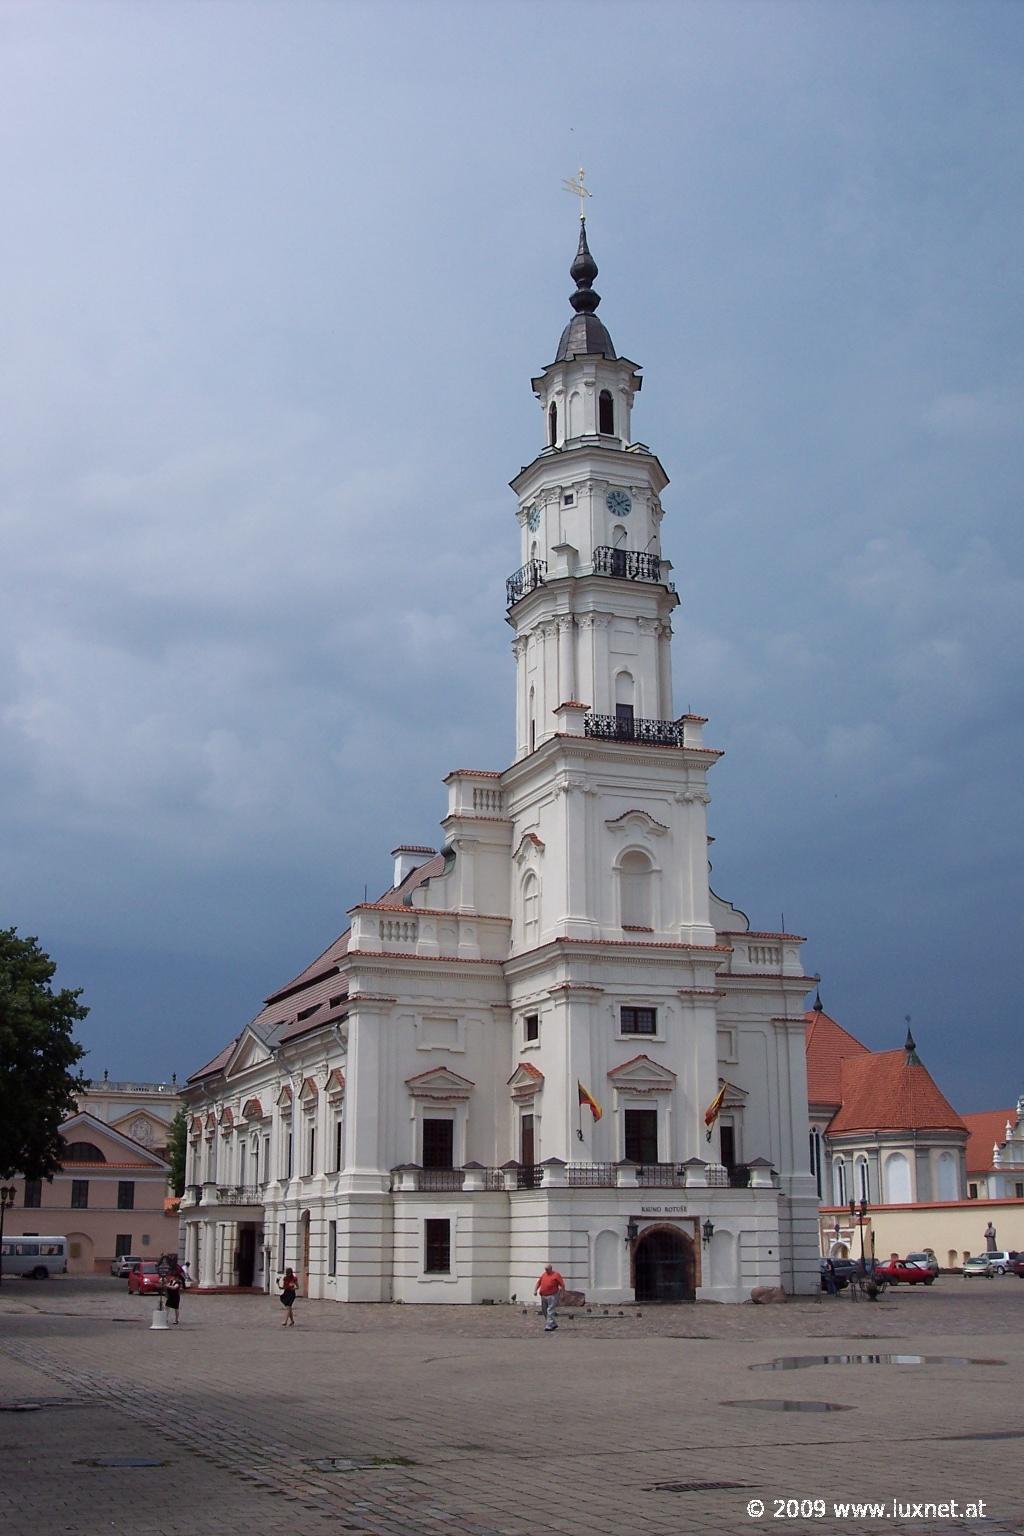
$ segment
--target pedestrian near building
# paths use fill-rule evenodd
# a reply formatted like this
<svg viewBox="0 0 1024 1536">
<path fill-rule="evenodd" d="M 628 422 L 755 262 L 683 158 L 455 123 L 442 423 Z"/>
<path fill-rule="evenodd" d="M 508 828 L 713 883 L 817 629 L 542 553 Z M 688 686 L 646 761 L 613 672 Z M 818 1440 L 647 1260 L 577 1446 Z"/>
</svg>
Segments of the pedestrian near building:
<svg viewBox="0 0 1024 1536">
<path fill-rule="evenodd" d="M 836 1281 L 836 1272 L 834 1263 L 832 1257 L 827 1257 L 824 1264 L 824 1273 L 827 1293 L 834 1296 L 838 1294 L 838 1289 Z"/>
<path fill-rule="evenodd" d="M 278 1278 L 277 1284 L 281 1292 L 281 1301 L 286 1313 L 285 1319 L 281 1326 L 294 1326 L 293 1306 L 297 1295 L 298 1281 L 294 1271 L 289 1266 L 283 1276 Z"/>
<path fill-rule="evenodd" d="M 180 1323 L 180 1304 L 182 1289 L 182 1282 L 177 1272 L 172 1272 L 164 1280 L 164 1296 L 166 1309 L 172 1314 L 175 1326 Z"/>
<path fill-rule="evenodd" d="M 565 1292 L 565 1282 L 560 1274 L 549 1261 L 546 1265 L 535 1286 L 535 1294 L 540 1297 L 541 1310 L 545 1321 L 544 1331 L 553 1331 L 557 1329 L 556 1313 L 558 1304 Z"/>
</svg>

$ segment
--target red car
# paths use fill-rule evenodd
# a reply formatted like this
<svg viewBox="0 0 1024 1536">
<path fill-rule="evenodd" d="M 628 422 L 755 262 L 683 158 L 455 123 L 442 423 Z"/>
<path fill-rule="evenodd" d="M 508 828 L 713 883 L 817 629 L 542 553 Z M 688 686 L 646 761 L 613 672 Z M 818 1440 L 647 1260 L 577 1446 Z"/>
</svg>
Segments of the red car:
<svg viewBox="0 0 1024 1536">
<path fill-rule="evenodd" d="M 930 1271 L 900 1259 L 876 1263 L 875 1272 L 878 1276 L 887 1280 L 893 1286 L 901 1283 L 932 1285 L 935 1277 Z"/>
<path fill-rule="evenodd" d="M 128 1273 L 128 1294 L 156 1293 L 160 1290 L 163 1280 L 156 1262 L 145 1261 L 139 1264 Z"/>
</svg>

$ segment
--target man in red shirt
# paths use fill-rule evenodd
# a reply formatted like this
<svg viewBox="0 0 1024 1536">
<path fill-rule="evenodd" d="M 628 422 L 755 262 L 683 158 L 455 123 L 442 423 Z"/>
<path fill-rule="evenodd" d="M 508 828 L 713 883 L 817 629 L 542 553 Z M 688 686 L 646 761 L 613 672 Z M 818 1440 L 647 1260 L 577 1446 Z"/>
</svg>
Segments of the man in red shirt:
<svg viewBox="0 0 1024 1536">
<path fill-rule="evenodd" d="M 561 1274 L 554 1269 L 549 1261 L 545 1267 L 535 1286 L 535 1295 L 539 1295 L 545 1323 L 544 1331 L 553 1331 L 557 1329 L 556 1314 L 557 1305 L 565 1291 L 565 1283 Z"/>
</svg>

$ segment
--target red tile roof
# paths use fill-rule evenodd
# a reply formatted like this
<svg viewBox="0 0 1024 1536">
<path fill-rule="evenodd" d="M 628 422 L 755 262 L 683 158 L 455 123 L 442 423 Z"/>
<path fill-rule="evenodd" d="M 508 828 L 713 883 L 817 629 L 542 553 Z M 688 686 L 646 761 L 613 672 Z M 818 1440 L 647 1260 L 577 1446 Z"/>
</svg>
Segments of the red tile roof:
<svg viewBox="0 0 1024 1536">
<path fill-rule="evenodd" d="M 1012 1124 L 1017 1120 L 1016 1108 L 1004 1110 L 992 1110 L 961 1116 L 969 1132 L 966 1153 L 966 1169 L 968 1174 L 991 1171 L 992 1166 L 993 1146 L 1004 1143 L 1007 1120 Z"/>
<path fill-rule="evenodd" d="M 964 1123 L 938 1088 L 927 1069 L 918 1062 L 910 1061 L 904 1049 L 848 1055 L 842 1060 L 840 1070 L 841 1106 L 828 1127 L 829 1136 L 853 1131 L 942 1129 L 966 1131 Z"/>
<path fill-rule="evenodd" d="M 846 1057 L 870 1054 L 868 1048 L 823 1011 L 813 1009 L 804 1015 L 807 1023 L 806 1044 L 808 1098 L 811 1104 L 841 1105 L 842 1100 L 840 1076 L 842 1062 Z"/>
</svg>

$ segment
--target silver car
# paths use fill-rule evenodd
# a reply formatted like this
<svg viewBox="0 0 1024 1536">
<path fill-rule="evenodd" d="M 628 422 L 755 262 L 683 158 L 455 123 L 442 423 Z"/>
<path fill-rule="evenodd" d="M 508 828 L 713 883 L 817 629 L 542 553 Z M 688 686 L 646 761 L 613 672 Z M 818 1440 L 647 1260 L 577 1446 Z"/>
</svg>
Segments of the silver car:
<svg viewBox="0 0 1024 1536">
<path fill-rule="evenodd" d="M 962 1274 L 965 1279 L 980 1276 L 987 1278 L 992 1278 L 993 1270 L 986 1255 L 979 1255 L 965 1260 L 962 1266 Z"/>
<path fill-rule="evenodd" d="M 113 1277 L 120 1278 L 126 1278 L 133 1269 L 143 1262 L 141 1258 L 126 1255 L 115 1258 L 111 1263 L 110 1272 Z"/>
</svg>

